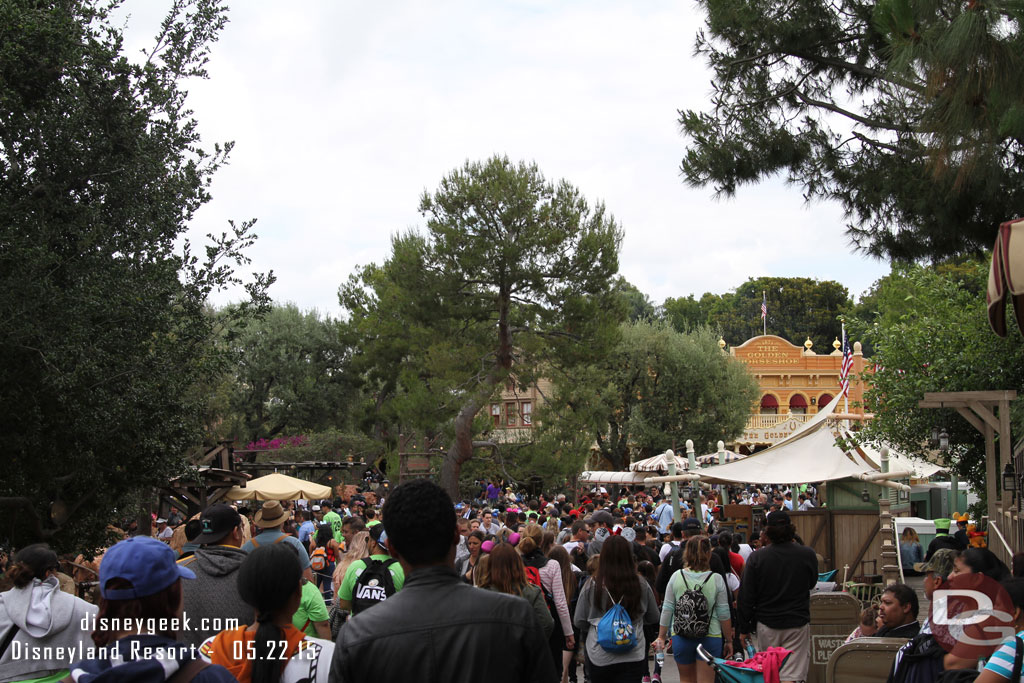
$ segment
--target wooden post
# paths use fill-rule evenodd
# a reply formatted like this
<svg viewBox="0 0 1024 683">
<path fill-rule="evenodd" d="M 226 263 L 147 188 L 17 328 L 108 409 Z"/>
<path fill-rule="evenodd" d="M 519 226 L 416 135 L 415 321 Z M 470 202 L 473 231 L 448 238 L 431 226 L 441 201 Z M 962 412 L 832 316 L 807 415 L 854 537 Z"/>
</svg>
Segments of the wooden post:
<svg viewBox="0 0 1024 683">
<path fill-rule="evenodd" d="M 890 502 L 887 497 L 879 500 L 880 532 L 883 584 L 887 586 L 900 581 L 900 568 L 898 562 L 898 555 L 896 547 L 896 538 L 892 516 L 890 510 Z"/>
</svg>

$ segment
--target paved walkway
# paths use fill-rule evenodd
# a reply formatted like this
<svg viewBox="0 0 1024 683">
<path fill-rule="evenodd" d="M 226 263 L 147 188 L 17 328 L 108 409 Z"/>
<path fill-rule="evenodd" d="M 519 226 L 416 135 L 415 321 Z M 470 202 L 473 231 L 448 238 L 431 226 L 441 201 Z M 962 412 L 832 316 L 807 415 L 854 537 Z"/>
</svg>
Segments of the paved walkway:
<svg viewBox="0 0 1024 683">
<path fill-rule="evenodd" d="M 917 595 L 919 603 L 918 621 L 923 623 L 929 614 L 930 608 L 930 601 L 926 596 L 923 589 L 923 583 L 924 577 L 905 577 L 905 583 L 909 586 L 914 589 Z"/>
</svg>

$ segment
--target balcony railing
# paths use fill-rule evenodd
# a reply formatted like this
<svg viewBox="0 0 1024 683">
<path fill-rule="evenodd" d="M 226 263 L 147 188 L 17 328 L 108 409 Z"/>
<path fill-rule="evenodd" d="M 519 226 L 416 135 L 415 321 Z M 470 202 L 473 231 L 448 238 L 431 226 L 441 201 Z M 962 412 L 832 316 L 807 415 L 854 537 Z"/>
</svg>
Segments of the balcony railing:
<svg viewBox="0 0 1024 683">
<path fill-rule="evenodd" d="M 751 416 L 748 420 L 746 427 L 748 429 L 760 429 L 771 428 L 794 419 L 804 423 L 814 416 L 805 414 L 784 413 L 775 415 L 767 414 L 759 414 Z"/>
</svg>

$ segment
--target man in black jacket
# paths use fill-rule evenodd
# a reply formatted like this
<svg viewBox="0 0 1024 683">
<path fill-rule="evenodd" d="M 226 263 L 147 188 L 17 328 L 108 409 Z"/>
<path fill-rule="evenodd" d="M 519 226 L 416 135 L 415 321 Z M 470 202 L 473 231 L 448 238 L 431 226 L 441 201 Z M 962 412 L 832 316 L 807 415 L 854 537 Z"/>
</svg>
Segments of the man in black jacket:
<svg viewBox="0 0 1024 683">
<path fill-rule="evenodd" d="M 780 670 L 780 681 L 802 681 L 806 679 L 810 658 L 810 590 L 816 586 L 818 576 L 817 557 L 812 549 L 795 542 L 795 528 L 791 523 L 788 512 L 781 510 L 767 514 L 765 533 L 770 545 L 753 553 L 747 560 L 741 582 L 738 603 L 738 617 L 741 643 L 745 646 L 755 628 L 759 648 L 763 650 L 774 645 L 793 651 Z"/>
<path fill-rule="evenodd" d="M 920 631 L 920 626 L 917 620 L 919 608 L 919 602 L 915 591 L 905 584 L 897 583 L 887 586 L 881 596 L 880 603 L 880 612 L 884 625 L 875 633 L 875 637 L 898 637 L 910 639 L 914 638 Z"/>
<path fill-rule="evenodd" d="M 383 522 L 387 546 L 391 555 L 399 560 L 407 576 L 403 589 L 383 602 L 353 617 L 339 632 L 330 673 L 330 683 L 349 681 L 402 681 L 421 680 L 478 683 L 483 672 L 488 683 L 548 682 L 557 679 L 547 642 L 530 605 L 520 597 L 478 589 L 463 583 L 453 567 L 458 535 L 452 501 L 444 490 L 428 480 L 412 480 L 392 491 L 383 508 Z"/>
</svg>

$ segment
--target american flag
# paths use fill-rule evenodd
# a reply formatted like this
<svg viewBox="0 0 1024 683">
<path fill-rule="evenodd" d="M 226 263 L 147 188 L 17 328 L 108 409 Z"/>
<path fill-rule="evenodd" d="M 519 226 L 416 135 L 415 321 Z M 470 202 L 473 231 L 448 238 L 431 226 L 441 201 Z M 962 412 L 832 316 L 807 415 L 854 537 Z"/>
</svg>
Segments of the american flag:
<svg viewBox="0 0 1024 683">
<path fill-rule="evenodd" d="M 849 377 L 853 362 L 853 356 L 845 331 L 845 326 L 843 332 L 842 350 L 843 354 L 840 377 L 841 387 L 841 392 L 840 396 L 847 396 L 849 391 L 850 382 Z"/>
<path fill-rule="evenodd" d="M 763 293 L 763 298 L 761 306 L 761 317 L 763 320 L 766 319 L 767 313 L 767 308 L 765 295 Z"/>
</svg>

